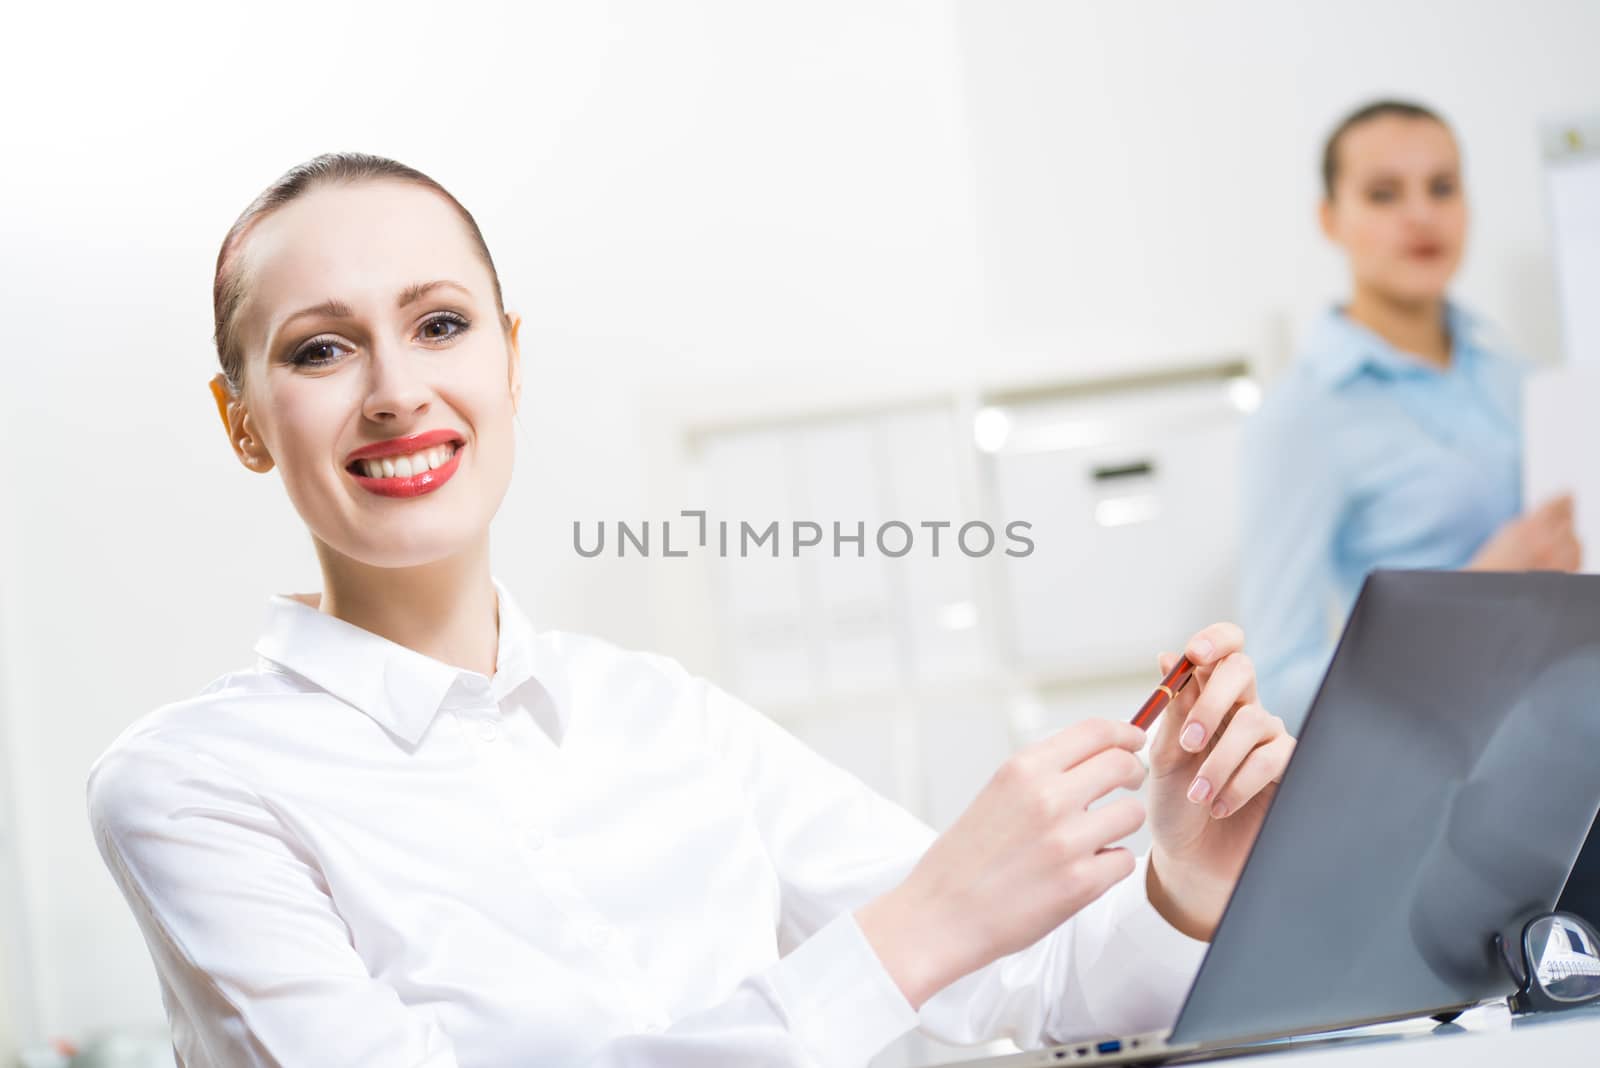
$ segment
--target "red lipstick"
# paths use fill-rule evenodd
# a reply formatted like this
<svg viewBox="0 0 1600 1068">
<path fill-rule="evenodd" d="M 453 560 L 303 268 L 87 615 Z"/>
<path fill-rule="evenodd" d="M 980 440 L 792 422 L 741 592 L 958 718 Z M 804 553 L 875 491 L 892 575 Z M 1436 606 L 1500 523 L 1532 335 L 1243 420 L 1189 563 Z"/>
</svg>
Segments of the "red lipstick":
<svg viewBox="0 0 1600 1068">
<path fill-rule="evenodd" d="M 437 429 L 403 437 L 395 438 L 365 446 L 352 452 L 347 458 L 347 465 L 358 460 L 404 455 L 449 442 L 464 443 L 464 437 L 458 432 L 448 429 Z"/>
<path fill-rule="evenodd" d="M 451 478 L 458 468 L 461 453 L 464 448 L 464 437 L 454 430 L 440 429 L 374 443 L 354 451 L 348 456 L 346 469 L 363 489 L 382 496 L 401 498 L 415 497 L 435 490 Z M 372 477 L 367 476 L 358 461 L 407 455 L 445 444 L 454 445 L 454 450 L 448 461 L 442 466 L 408 476 Z"/>
</svg>

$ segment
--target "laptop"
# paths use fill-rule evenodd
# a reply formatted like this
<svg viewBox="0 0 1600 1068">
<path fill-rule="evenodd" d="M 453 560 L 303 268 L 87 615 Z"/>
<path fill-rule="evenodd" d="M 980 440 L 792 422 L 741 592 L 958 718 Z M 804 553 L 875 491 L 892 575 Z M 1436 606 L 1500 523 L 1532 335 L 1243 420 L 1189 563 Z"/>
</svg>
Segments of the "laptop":
<svg viewBox="0 0 1600 1068">
<path fill-rule="evenodd" d="M 1099 1039 L 962 1063 L 996 1068 L 1147 1063 L 1240 1050 L 1281 1039 L 1463 1010 L 1514 991 L 1491 942 L 1530 914 L 1554 908 L 1600 808 L 1600 575 L 1379 570 L 1366 579 L 1303 726 L 1295 753 L 1175 1024 L 1169 1032 Z"/>
</svg>

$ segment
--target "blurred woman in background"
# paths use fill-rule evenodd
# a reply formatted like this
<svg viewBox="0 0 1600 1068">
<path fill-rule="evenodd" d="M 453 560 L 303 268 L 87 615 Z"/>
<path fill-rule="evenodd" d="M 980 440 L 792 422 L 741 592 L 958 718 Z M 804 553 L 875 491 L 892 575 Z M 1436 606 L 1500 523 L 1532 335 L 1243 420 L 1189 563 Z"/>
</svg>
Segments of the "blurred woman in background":
<svg viewBox="0 0 1600 1068">
<path fill-rule="evenodd" d="M 1458 144 L 1449 126 L 1435 112 L 1413 103 L 1379 101 L 1360 108 L 1338 124 L 1323 148 L 1320 227 L 1347 255 L 1351 277 L 1350 300 L 1327 311 L 1305 341 L 1291 369 L 1247 427 L 1244 448 L 1241 619 L 1254 641 L 1262 697 L 1296 732 L 1331 656 L 1334 635 L 1368 572 L 1375 568 L 1577 569 L 1580 562 L 1571 497 L 1559 497 L 1521 513 L 1520 366 L 1473 315 L 1446 295 L 1464 251 L 1468 220 Z"/>
</svg>

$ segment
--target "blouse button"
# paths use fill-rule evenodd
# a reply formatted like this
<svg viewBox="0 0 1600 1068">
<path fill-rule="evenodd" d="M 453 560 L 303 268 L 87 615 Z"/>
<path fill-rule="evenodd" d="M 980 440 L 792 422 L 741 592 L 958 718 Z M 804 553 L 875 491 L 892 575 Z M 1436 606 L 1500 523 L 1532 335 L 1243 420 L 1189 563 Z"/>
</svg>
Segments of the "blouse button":
<svg viewBox="0 0 1600 1068">
<path fill-rule="evenodd" d="M 544 845 L 546 840 L 544 833 L 535 827 L 527 832 L 526 841 L 530 848 L 536 850 L 541 849 Z"/>
<path fill-rule="evenodd" d="M 604 948 L 610 942 L 611 932 L 606 926 L 597 924 L 588 931 L 587 940 L 589 947 L 596 950 Z"/>
<path fill-rule="evenodd" d="M 498 729 L 495 723 L 490 720 L 485 720 L 480 724 L 479 731 L 480 737 L 487 742 L 492 742 L 498 737 Z"/>
</svg>

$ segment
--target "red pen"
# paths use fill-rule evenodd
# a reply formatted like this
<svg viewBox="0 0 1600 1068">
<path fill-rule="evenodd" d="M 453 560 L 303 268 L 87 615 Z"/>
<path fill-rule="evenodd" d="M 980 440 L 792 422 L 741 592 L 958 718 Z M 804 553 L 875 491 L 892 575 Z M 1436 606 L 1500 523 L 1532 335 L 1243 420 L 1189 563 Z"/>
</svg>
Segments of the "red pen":
<svg viewBox="0 0 1600 1068">
<path fill-rule="evenodd" d="M 1131 720 L 1132 725 L 1146 730 L 1172 699 L 1185 687 L 1192 676 L 1194 666 L 1185 654 L 1178 661 Z"/>
</svg>

